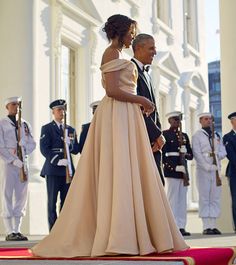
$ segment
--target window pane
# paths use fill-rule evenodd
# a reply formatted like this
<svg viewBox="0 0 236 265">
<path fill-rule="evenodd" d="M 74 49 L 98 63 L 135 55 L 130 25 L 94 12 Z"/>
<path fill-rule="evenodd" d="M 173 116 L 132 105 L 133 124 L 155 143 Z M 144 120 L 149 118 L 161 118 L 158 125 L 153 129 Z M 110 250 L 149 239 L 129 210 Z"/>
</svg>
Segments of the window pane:
<svg viewBox="0 0 236 265">
<path fill-rule="evenodd" d="M 63 45 L 62 47 L 61 54 L 61 86 L 60 97 L 67 100 L 68 103 L 69 91 L 70 82 L 69 77 L 69 68 L 70 52 L 69 48 Z"/>
<path fill-rule="evenodd" d="M 74 97 L 75 95 L 74 90 L 75 86 L 74 82 L 75 78 L 74 76 L 75 70 L 75 63 L 74 65 L 75 57 L 75 52 L 69 47 L 65 45 L 62 45 L 61 50 L 61 84 L 59 93 L 60 97 L 61 98 L 66 100 L 68 105 L 67 110 L 67 117 L 68 123 L 74 123 L 74 114 L 72 111 L 74 104 Z"/>
</svg>

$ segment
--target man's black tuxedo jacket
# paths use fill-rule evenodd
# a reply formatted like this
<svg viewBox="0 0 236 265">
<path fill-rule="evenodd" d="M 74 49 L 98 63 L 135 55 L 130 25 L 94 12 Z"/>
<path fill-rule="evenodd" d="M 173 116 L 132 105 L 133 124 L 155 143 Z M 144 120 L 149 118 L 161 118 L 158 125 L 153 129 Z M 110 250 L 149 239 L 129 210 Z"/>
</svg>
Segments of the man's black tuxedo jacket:
<svg viewBox="0 0 236 265">
<path fill-rule="evenodd" d="M 155 141 L 161 134 L 161 126 L 156 106 L 156 103 L 152 87 L 150 87 L 148 82 L 145 77 L 143 72 L 139 67 L 136 62 L 132 59 L 131 61 L 135 63 L 137 67 L 138 71 L 137 90 L 137 94 L 145 97 L 155 104 L 155 111 L 148 117 L 144 116 L 145 121 L 150 141 L 151 142 Z"/>
<path fill-rule="evenodd" d="M 131 60 L 137 67 L 138 71 L 137 90 L 137 94 L 141 96 L 143 96 L 147 98 L 152 102 L 153 102 L 155 106 L 155 110 L 150 116 L 146 117 L 144 114 L 144 118 L 149 138 L 150 142 L 151 143 L 155 141 L 162 133 L 161 129 L 161 125 L 158 112 L 157 111 L 156 103 L 155 98 L 152 87 L 150 87 L 150 83 L 147 81 L 145 76 L 143 72 L 139 67 L 135 61 L 135 60 L 131 59 Z M 163 185 L 164 185 L 164 177 L 162 165 L 162 161 L 161 152 L 159 151 L 154 153 L 154 156 Z"/>
</svg>

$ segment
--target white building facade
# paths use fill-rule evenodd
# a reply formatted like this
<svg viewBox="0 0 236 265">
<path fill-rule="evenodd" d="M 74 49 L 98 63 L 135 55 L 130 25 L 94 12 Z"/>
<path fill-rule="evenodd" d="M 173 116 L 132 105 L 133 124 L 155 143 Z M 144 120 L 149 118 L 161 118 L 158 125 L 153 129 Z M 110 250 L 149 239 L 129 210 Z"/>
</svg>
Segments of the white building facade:
<svg viewBox="0 0 236 265">
<path fill-rule="evenodd" d="M 44 160 L 39 150 L 39 141 L 41 126 L 51 120 L 51 113 L 48 106 L 51 101 L 58 98 L 67 99 L 69 123 L 76 128 L 79 134 L 81 125 L 91 119 L 90 102 L 103 98 L 104 90 L 101 85 L 100 67 L 101 57 L 107 43 L 102 27 L 108 16 L 119 13 L 131 17 L 137 21 L 139 33 L 147 33 L 154 36 L 158 52 L 153 62 L 151 73 L 163 129 L 168 128 L 168 123 L 165 117 L 165 113 L 176 110 L 184 111 L 183 125 L 190 138 L 199 125 L 196 117 L 198 113 L 208 110 L 208 96 L 207 65 L 204 54 L 205 48 L 204 0 L 183 0 L 179 1 L 169 0 L 0 0 L 0 73 L 0 117 L 6 116 L 4 99 L 11 96 L 20 95 L 23 99 L 23 117 L 32 124 L 34 136 L 37 142 L 37 148 L 31 157 L 31 176 L 27 215 L 24 220 L 22 232 L 29 234 L 44 234 L 48 233 L 46 210 L 46 194 L 44 180 L 39 176 Z M 191 165 L 192 179 L 192 184 L 189 190 L 189 209 L 197 208 L 197 199 L 194 175 L 194 161 Z M 124 57 L 132 58 L 132 49 L 125 51 Z M 5 232 L 0 219 L 0 234 Z"/>
</svg>

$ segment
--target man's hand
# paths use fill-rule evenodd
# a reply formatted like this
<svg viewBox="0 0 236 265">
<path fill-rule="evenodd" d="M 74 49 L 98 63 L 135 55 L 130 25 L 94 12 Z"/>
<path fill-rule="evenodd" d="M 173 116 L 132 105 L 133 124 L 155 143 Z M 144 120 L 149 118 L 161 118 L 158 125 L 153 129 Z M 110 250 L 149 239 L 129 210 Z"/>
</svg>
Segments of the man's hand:
<svg viewBox="0 0 236 265">
<path fill-rule="evenodd" d="M 210 164 L 208 170 L 209 172 L 212 171 L 217 171 L 218 169 L 217 165 L 213 164 L 211 166 Z"/>
<path fill-rule="evenodd" d="M 161 134 L 158 138 L 157 140 L 159 144 L 160 149 L 162 149 L 162 148 L 166 142 L 165 137 Z"/>
<path fill-rule="evenodd" d="M 166 141 L 163 135 L 161 134 L 156 140 L 156 141 L 152 143 L 152 150 L 153 152 L 157 152 L 157 151 L 161 150 Z"/>
<path fill-rule="evenodd" d="M 153 103 L 148 99 L 147 98 L 142 96 L 141 98 L 141 102 L 140 102 L 142 106 L 143 111 L 142 109 L 143 115 L 144 113 L 147 117 L 155 110 L 155 106 L 154 103 Z"/>
<path fill-rule="evenodd" d="M 26 146 L 26 143 L 24 139 L 22 139 L 24 138 L 20 139 L 19 144 L 19 146 L 24 147 L 22 146 Z"/>
<path fill-rule="evenodd" d="M 186 171 L 184 166 L 182 165 L 178 165 L 177 167 L 176 165 L 176 170 L 175 168 L 176 172 L 180 172 L 186 174 Z"/>
<path fill-rule="evenodd" d="M 186 154 L 187 152 L 186 146 L 184 145 L 182 145 L 179 151 L 181 153 Z"/>
<path fill-rule="evenodd" d="M 70 142 L 70 137 L 66 136 L 68 137 L 65 137 L 64 142 L 68 145 L 70 145 L 71 141 Z"/>
<path fill-rule="evenodd" d="M 68 166 L 68 160 L 66 159 L 60 159 L 57 164 L 59 166 L 66 166 L 64 167 Z"/>
</svg>

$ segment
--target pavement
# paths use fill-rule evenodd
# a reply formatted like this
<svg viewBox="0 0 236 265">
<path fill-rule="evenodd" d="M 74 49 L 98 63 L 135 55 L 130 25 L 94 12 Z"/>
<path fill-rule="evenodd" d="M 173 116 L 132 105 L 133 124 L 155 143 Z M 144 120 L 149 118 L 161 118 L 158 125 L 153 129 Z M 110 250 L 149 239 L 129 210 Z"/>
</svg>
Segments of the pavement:
<svg viewBox="0 0 236 265">
<path fill-rule="evenodd" d="M 167 262 L 145 261 L 80 261 L 76 260 L 72 261 L 64 260 L 33 260 L 0 260 L 0 265 L 40 265 L 44 264 L 47 265 L 73 265 L 75 264 L 82 265 L 139 265 L 183 265 L 183 262 L 173 262 L 165 261 Z M 236 234 L 211 235 L 193 234 L 190 236 L 185 238 L 187 244 L 191 247 L 217 247 L 236 246 Z M 5 241 L 5 237 L 0 236 L 0 249 L 5 247 L 9 248 L 14 247 L 25 247 L 30 248 L 40 241 L 44 236 L 28 236 L 29 240 L 30 241 L 14 242 Z"/>
</svg>

